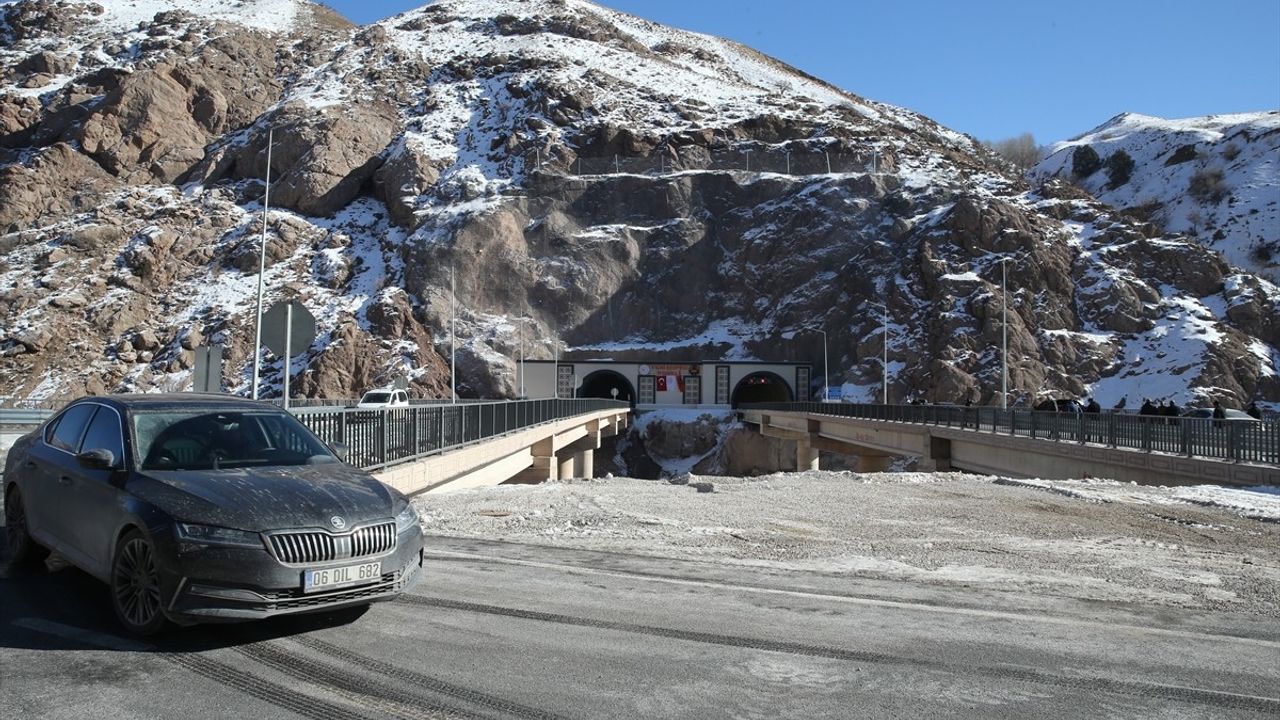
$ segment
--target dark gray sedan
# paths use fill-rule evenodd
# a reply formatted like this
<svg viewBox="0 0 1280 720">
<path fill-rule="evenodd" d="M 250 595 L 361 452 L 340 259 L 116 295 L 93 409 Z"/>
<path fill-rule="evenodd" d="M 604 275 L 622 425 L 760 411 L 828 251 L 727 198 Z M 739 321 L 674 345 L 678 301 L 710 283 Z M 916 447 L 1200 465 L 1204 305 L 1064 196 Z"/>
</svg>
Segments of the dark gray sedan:
<svg viewBox="0 0 1280 720">
<path fill-rule="evenodd" d="M 142 635 L 155 633 L 169 621 L 181 624 L 255 619 L 280 614 L 331 610 L 390 599 L 414 583 L 423 561 L 423 538 L 416 511 L 402 494 L 344 462 L 295 418 L 272 405 L 225 396 L 183 394 L 88 397 L 73 403 L 10 448 L 4 474 L 6 534 L 14 562 L 39 561 L 52 550 L 109 585 L 116 615 L 129 631 Z"/>
</svg>

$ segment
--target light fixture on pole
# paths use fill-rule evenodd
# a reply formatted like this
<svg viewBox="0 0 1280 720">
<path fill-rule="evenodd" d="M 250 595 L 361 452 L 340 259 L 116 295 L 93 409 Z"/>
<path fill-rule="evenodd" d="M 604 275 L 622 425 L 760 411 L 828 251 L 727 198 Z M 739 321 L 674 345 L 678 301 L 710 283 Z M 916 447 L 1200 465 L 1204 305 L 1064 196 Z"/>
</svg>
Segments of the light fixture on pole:
<svg viewBox="0 0 1280 720">
<path fill-rule="evenodd" d="M 254 347 L 251 395 L 252 399 L 257 400 L 259 396 L 260 368 L 262 339 L 262 324 L 266 246 L 267 240 L 267 225 L 269 205 L 270 178 L 273 138 L 273 128 L 269 127 L 267 162 L 265 180 L 266 184 L 263 201 L 264 205 L 262 234 L 260 246 L 259 269 L 257 281 L 257 295 L 255 321 L 255 342 Z"/>
</svg>

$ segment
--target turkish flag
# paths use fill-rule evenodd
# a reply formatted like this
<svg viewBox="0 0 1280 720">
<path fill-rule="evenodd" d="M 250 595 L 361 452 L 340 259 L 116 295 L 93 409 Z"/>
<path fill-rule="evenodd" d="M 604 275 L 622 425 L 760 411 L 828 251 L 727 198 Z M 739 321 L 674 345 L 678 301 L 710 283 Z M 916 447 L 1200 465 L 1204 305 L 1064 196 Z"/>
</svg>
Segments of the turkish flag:
<svg viewBox="0 0 1280 720">
<path fill-rule="evenodd" d="M 664 392 L 668 390 L 667 376 L 658 376 L 656 379 L 656 390 L 659 392 Z"/>
</svg>

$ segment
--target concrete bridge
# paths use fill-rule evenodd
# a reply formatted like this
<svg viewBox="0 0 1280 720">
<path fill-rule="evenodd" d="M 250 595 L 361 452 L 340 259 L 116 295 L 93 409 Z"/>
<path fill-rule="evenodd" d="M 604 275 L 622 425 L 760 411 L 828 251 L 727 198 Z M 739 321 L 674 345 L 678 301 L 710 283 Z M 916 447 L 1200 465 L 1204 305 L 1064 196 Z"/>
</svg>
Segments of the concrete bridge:
<svg viewBox="0 0 1280 720">
<path fill-rule="evenodd" d="M 617 434 L 629 425 L 630 403 L 599 399 L 549 399 L 421 405 L 372 411 L 330 407 L 295 408 L 291 411 L 323 440 L 345 446 L 348 462 L 370 471 L 376 478 L 408 494 L 499 484 L 509 481 L 536 482 L 573 477 L 591 477 L 594 473 L 594 455 L 603 439 Z"/>
<path fill-rule="evenodd" d="M 740 417 L 764 435 L 795 442 L 799 469 L 818 469 L 819 450 L 858 457 L 860 471 L 884 470 L 894 456 L 917 457 L 920 469 L 928 471 L 953 469 L 1004 476 L 1066 479 L 1091 477 L 1164 485 L 1191 484 L 1280 485 L 1280 423 L 1202 420 L 1183 418 L 1154 418 L 1117 414 L 1060 413 L 949 406 L 896 406 L 825 403 L 772 403 L 740 407 Z"/>
</svg>

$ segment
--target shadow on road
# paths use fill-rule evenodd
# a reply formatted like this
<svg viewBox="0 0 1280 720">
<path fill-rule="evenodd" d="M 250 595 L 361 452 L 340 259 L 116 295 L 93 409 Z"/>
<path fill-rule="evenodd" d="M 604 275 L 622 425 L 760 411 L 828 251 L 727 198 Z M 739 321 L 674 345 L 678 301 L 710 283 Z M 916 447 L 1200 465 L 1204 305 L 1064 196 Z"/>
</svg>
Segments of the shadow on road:
<svg viewBox="0 0 1280 720">
<path fill-rule="evenodd" d="M 111 608 L 107 586 L 54 554 L 39 566 L 25 567 L 11 564 L 0 533 L 0 648 L 73 651 L 78 650 L 102 650 L 166 652 L 191 652 L 244 645 L 334 627 L 352 622 L 365 612 L 365 607 L 310 615 L 280 617 L 255 622 L 184 627 L 171 626 L 161 635 L 140 641 L 125 633 L 118 624 Z"/>
</svg>

